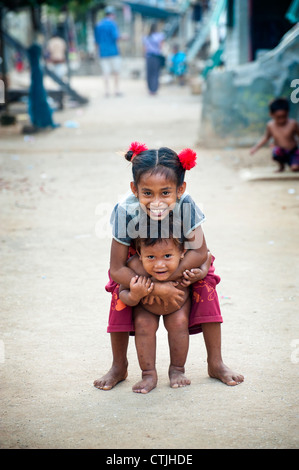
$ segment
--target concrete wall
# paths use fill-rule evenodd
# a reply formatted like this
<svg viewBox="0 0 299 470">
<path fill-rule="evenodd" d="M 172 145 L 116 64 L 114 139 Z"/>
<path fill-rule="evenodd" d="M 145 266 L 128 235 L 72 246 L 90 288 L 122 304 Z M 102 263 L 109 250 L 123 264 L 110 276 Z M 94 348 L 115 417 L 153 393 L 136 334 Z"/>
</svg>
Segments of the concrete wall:
<svg viewBox="0 0 299 470">
<path fill-rule="evenodd" d="M 238 145 L 242 146 L 251 145 L 264 133 L 265 124 L 269 118 L 268 105 L 273 98 L 283 96 L 290 99 L 291 109 L 291 116 L 299 120 L 299 103 L 291 102 L 291 96 L 295 89 L 291 87 L 292 80 L 299 79 L 299 24 L 296 24 L 283 38 L 278 46 L 255 61 L 224 70 L 214 70 L 208 75 L 203 93 L 203 101 L 200 122 L 200 141 L 208 146 Z"/>
</svg>

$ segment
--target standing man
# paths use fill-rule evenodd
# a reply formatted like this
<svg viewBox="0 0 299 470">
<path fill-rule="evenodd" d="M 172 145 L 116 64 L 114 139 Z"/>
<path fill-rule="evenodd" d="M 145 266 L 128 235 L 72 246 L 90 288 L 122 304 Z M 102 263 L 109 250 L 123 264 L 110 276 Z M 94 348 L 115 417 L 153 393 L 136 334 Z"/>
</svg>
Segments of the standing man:
<svg viewBox="0 0 299 470">
<path fill-rule="evenodd" d="M 114 90 L 116 96 L 121 96 L 119 89 L 119 77 L 121 64 L 121 60 L 118 47 L 118 41 L 120 37 L 117 25 L 114 19 L 114 8 L 110 6 L 105 8 L 105 18 L 98 22 L 95 28 L 95 40 L 99 48 L 99 53 L 102 70 L 104 78 L 105 88 L 105 96 L 108 97 L 110 92 L 110 88 L 109 79 L 111 75 L 114 77 Z"/>
</svg>

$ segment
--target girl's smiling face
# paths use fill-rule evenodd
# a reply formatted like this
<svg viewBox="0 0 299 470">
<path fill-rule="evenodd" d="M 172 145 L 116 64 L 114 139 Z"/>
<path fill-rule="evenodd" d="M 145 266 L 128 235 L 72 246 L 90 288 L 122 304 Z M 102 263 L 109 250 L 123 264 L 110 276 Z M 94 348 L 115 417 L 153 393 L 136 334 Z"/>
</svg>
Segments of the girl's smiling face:
<svg viewBox="0 0 299 470">
<path fill-rule="evenodd" d="M 163 220 L 175 206 L 175 205 L 185 191 L 186 187 L 185 181 L 181 186 L 177 187 L 176 183 L 171 179 L 167 178 L 163 173 L 158 173 L 152 174 L 148 172 L 141 176 L 137 186 L 131 181 L 131 190 L 138 199 L 141 206 L 144 209 L 151 219 L 156 220 Z"/>
</svg>

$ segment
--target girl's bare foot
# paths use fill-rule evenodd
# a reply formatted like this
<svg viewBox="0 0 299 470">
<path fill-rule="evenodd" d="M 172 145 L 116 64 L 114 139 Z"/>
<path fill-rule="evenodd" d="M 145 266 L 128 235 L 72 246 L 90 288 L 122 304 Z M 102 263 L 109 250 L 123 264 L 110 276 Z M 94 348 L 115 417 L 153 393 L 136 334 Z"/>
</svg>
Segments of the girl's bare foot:
<svg viewBox="0 0 299 470">
<path fill-rule="evenodd" d="M 191 382 L 184 374 L 185 370 L 184 367 L 179 367 L 171 365 L 170 364 L 169 371 L 170 387 L 173 388 L 177 388 L 186 386 L 191 384 Z"/>
<path fill-rule="evenodd" d="M 116 385 L 120 382 L 126 379 L 127 375 L 127 367 L 121 368 L 117 368 L 119 367 L 112 366 L 110 370 L 102 377 L 101 378 L 94 381 L 94 386 L 99 389 L 104 390 L 110 390 Z"/>
<path fill-rule="evenodd" d="M 150 391 L 156 387 L 157 383 L 157 374 L 155 370 L 151 371 L 147 371 L 142 373 L 142 380 L 136 383 L 132 388 L 133 392 L 145 394 L 150 392 Z"/>
<path fill-rule="evenodd" d="M 215 365 L 208 364 L 208 372 L 210 377 L 218 379 L 227 385 L 232 386 L 238 385 L 244 381 L 244 376 L 238 373 L 233 372 L 233 371 L 222 362 Z"/>
</svg>

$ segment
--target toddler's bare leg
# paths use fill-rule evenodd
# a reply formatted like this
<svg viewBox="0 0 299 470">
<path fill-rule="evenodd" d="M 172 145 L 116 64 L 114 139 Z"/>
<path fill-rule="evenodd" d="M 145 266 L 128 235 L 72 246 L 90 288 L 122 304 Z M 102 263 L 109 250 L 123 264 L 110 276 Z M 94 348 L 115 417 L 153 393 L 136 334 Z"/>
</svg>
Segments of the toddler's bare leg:
<svg viewBox="0 0 299 470">
<path fill-rule="evenodd" d="M 207 351 L 208 372 L 210 377 L 218 379 L 224 383 L 230 386 L 237 385 L 244 381 L 244 377 L 240 374 L 233 371 L 227 366 L 223 362 L 221 352 L 221 323 L 202 323 L 202 329 L 203 333 Z"/>
<path fill-rule="evenodd" d="M 125 332 L 113 332 L 115 333 L 110 333 L 113 359 L 112 365 L 109 371 L 102 377 L 94 381 L 94 386 L 99 389 L 104 390 L 110 390 L 118 383 L 126 379 L 127 375 L 128 362 L 127 359 L 127 352 L 129 337 L 129 333 Z"/>
<path fill-rule="evenodd" d="M 145 394 L 149 392 L 157 386 L 157 374 L 155 365 L 156 359 L 156 332 L 158 328 L 159 320 L 159 316 L 151 313 L 146 310 L 141 306 L 134 307 L 135 342 L 140 367 L 142 371 L 142 380 L 135 384 L 132 388 L 133 392 Z"/>
<path fill-rule="evenodd" d="M 189 299 L 180 310 L 163 317 L 165 326 L 168 332 L 168 337 L 170 353 L 170 361 L 169 372 L 170 386 L 173 388 L 184 387 L 182 386 L 190 385 L 191 381 L 185 376 L 185 365 L 187 357 L 189 345 L 189 334 L 188 325 L 190 306 L 190 302 Z"/>
</svg>

